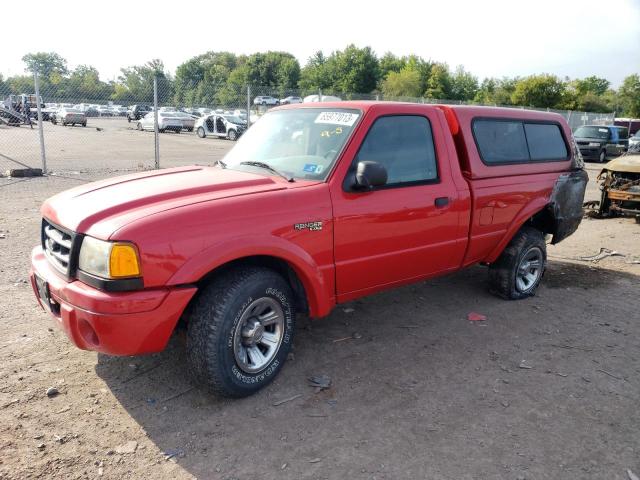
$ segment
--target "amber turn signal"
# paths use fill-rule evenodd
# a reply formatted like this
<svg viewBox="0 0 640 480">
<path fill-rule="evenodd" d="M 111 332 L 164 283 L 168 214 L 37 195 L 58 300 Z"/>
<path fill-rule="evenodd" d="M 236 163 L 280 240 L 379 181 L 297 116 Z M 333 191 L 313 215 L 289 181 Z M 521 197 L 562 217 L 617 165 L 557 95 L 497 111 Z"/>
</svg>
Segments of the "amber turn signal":
<svg viewBox="0 0 640 480">
<path fill-rule="evenodd" d="M 134 245 L 126 243 L 116 243 L 111 247 L 109 266 L 109 273 L 112 278 L 119 278 L 140 276 L 140 268 L 138 252 Z"/>
</svg>

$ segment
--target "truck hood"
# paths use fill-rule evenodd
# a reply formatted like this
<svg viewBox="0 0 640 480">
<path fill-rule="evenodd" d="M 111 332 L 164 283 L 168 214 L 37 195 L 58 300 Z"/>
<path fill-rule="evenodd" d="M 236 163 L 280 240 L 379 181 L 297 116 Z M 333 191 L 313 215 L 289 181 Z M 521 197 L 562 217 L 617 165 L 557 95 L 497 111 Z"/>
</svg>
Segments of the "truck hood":
<svg viewBox="0 0 640 480">
<path fill-rule="evenodd" d="M 628 153 L 609 162 L 604 166 L 602 171 L 609 171 L 625 173 L 640 173 L 640 153 Z"/>
<path fill-rule="evenodd" d="M 54 223 L 76 232 L 88 234 L 106 240 L 118 229 L 140 218 L 187 205 L 231 197 L 285 189 L 317 182 L 303 182 L 289 183 L 282 179 L 233 170 L 226 170 L 215 167 L 203 167 L 193 166 L 152 171 L 117 177 L 84 185 L 68 190 L 48 199 L 42 206 L 42 215 Z"/>
</svg>

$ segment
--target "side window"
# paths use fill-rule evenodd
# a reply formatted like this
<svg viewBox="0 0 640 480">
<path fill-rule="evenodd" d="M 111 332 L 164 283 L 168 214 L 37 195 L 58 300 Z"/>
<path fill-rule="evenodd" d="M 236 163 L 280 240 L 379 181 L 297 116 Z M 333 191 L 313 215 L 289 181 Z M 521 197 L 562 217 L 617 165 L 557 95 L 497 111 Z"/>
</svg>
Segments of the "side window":
<svg viewBox="0 0 640 480">
<path fill-rule="evenodd" d="M 400 116 L 387 116 L 377 119 L 368 132 L 354 160 L 355 163 L 362 161 L 375 161 L 385 166 L 388 174 L 387 186 L 416 182 L 432 181 L 438 179 L 437 163 L 431 127 L 428 119 L 422 116 L 402 115 Z"/>
<path fill-rule="evenodd" d="M 473 122 L 474 135 L 483 161 L 489 165 L 526 162 L 529 161 L 529 153 L 527 147 L 526 139 L 522 122 L 516 121 L 486 120 L 477 120 Z"/>
<path fill-rule="evenodd" d="M 552 124 L 535 124 L 531 123 L 524 126 L 530 154 L 531 160 L 535 161 L 550 160 L 566 159 L 568 155 L 567 148 L 558 125 Z"/>
</svg>

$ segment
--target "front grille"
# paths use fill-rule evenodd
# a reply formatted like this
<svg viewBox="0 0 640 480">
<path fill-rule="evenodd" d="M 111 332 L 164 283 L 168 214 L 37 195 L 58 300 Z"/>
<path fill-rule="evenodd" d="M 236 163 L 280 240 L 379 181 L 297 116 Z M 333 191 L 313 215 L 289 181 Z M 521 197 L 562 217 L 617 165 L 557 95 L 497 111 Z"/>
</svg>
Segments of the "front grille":
<svg viewBox="0 0 640 480">
<path fill-rule="evenodd" d="M 42 247 L 46 256 L 51 264 L 59 271 L 68 277 L 71 272 L 74 238 L 73 233 L 67 231 L 43 219 L 42 226 Z"/>
</svg>

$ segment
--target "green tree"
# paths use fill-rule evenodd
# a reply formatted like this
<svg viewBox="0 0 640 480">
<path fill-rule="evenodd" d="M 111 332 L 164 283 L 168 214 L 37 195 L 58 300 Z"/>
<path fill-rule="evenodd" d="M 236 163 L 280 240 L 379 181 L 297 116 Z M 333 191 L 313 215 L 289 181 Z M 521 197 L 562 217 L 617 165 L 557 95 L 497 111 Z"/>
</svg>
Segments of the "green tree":
<svg viewBox="0 0 640 480">
<path fill-rule="evenodd" d="M 517 105 L 546 108 L 551 107 L 560 107 L 563 101 L 566 93 L 566 84 L 556 76 L 547 74 L 533 75 L 522 79 L 517 82 L 516 87 L 511 97 L 512 102 Z"/>
<path fill-rule="evenodd" d="M 379 64 L 380 78 L 384 81 L 387 77 L 390 72 L 398 73 L 405 67 L 406 63 L 406 57 L 399 57 L 390 52 L 386 52 L 379 60 Z"/>
<path fill-rule="evenodd" d="M 113 93 L 113 89 L 111 85 L 100 80 L 98 71 L 94 67 L 86 65 L 79 65 L 71 73 L 68 79 L 65 80 L 62 89 L 66 98 L 73 98 L 77 100 L 97 100 L 101 101 L 108 100 Z"/>
<path fill-rule="evenodd" d="M 439 99 L 449 99 L 451 95 L 451 76 L 447 64 L 443 63 L 435 63 L 431 68 L 430 74 L 427 83 L 425 94 L 428 98 Z"/>
<path fill-rule="evenodd" d="M 347 46 L 344 50 L 333 52 L 327 60 L 328 68 L 333 78 L 331 88 L 338 92 L 347 93 L 368 93 L 373 91 L 377 87 L 379 76 L 379 65 L 377 57 L 370 47 L 359 48 L 352 44 Z"/>
<path fill-rule="evenodd" d="M 35 53 L 30 53 L 23 56 L 22 59 L 26 66 L 26 70 L 33 73 L 33 72 L 37 71 L 42 78 L 51 79 L 52 75 L 57 74 L 60 76 L 64 76 L 68 74 L 67 63 L 63 57 L 54 52 L 39 52 Z"/>
<path fill-rule="evenodd" d="M 451 78 L 451 99 L 465 101 L 473 100 L 479 88 L 477 78 L 468 72 L 460 64 L 457 68 Z"/>
<path fill-rule="evenodd" d="M 295 88 L 298 84 L 300 77 L 300 67 L 297 60 L 291 53 L 270 51 L 265 53 L 256 53 L 248 56 L 246 60 L 244 73 L 249 84 L 262 87 L 269 87 L 282 90 Z"/>
<path fill-rule="evenodd" d="M 302 68 L 299 83 L 299 87 L 307 93 L 312 92 L 317 92 L 319 88 L 325 90 L 333 86 L 333 72 L 330 70 L 331 66 L 322 51 L 316 51 L 308 60 L 306 65 Z"/>
<path fill-rule="evenodd" d="M 215 95 L 227 82 L 231 71 L 238 66 L 238 58 L 235 54 L 228 52 L 208 52 L 192 58 L 177 67 L 174 82 L 174 101 L 179 104 L 191 105 L 202 104 L 210 104 L 215 101 Z"/>
<path fill-rule="evenodd" d="M 578 95 L 585 95 L 589 93 L 600 96 L 602 95 L 609 89 L 610 83 L 608 80 L 595 76 L 591 76 L 583 79 L 577 79 L 572 82 L 572 86 L 576 91 Z"/>
<path fill-rule="evenodd" d="M 8 84 L 5 80 L 2 74 L 0 74 L 0 96 L 4 97 L 10 93 L 10 89 Z"/>
<path fill-rule="evenodd" d="M 417 70 L 405 68 L 398 72 L 392 71 L 388 73 L 386 78 L 382 83 L 382 87 L 381 89 L 385 97 L 420 97 L 423 93 L 421 76 Z"/>
<path fill-rule="evenodd" d="M 635 118 L 640 117 L 640 75 L 634 74 L 625 78 L 619 90 L 618 94 L 620 103 L 622 106 L 624 115 Z"/>
<path fill-rule="evenodd" d="M 118 101 L 143 102 L 153 102 L 153 89 L 154 77 L 157 76 L 158 80 L 158 102 L 163 103 L 172 98 L 172 83 L 170 78 L 164 70 L 164 65 L 162 61 L 158 59 L 154 59 L 143 65 L 129 67 L 121 69 L 121 73 L 112 98 Z"/>
</svg>

